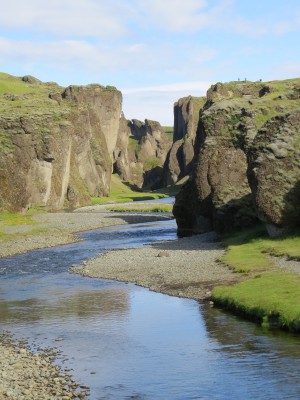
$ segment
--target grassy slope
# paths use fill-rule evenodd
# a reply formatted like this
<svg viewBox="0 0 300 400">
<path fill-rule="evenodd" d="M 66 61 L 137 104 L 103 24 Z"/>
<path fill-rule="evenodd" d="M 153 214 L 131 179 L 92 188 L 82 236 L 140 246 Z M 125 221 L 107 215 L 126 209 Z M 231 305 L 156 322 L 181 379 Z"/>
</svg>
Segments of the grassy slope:
<svg viewBox="0 0 300 400">
<path fill-rule="evenodd" d="M 292 259 L 300 259 L 300 234 L 296 234 L 280 238 L 269 239 L 261 228 L 244 231 L 224 239 L 224 243 L 227 248 L 227 252 L 221 260 L 232 268 L 236 273 L 244 273 L 244 281 L 233 286 L 216 288 L 213 292 L 212 297 L 216 304 L 233 312 L 268 326 L 289 330 L 295 332 L 300 332 L 300 276 L 274 269 L 270 255 L 280 256 L 284 255 Z"/>
<path fill-rule="evenodd" d="M 128 202 L 137 201 L 150 200 L 168 197 L 176 194 L 179 190 L 180 186 L 176 186 L 156 191 L 150 192 L 138 192 L 131 189 L 130 186 L 122 182 L 118 175 L 114 174 L 113 173 L 111 181 L 111 191 L 109 197 L 95 198 L 92 199 L 92 204 L 104 204 L 113 203 Z"/>
</svg>

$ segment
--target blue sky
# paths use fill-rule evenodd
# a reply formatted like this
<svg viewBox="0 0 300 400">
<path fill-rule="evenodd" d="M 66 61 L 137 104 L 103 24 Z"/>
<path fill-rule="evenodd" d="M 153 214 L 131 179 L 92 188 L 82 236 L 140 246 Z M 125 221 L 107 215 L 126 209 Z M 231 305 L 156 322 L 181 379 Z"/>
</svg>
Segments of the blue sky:
<svg viewBox="0 0 300 400">
<path fill-rule="evenodd" d="M 44 81 L 55 81 L 61 85 L 97 83 L 115 86 L 123 92 L 123 109 L 127 118 L 154 119 L 165 125 L 173 125 L 173 103 L 181 97 L 189 95 L 203 96 L 211 83 L 241 79 L 260 80 L 286 79 L 300 76 L 300 0 L 93 0 L 52 0 L 48 2 L 41 0 L 2 0 L 0 18 L 0 70 L 18 76 L 30 74 Z"/>
</svg>

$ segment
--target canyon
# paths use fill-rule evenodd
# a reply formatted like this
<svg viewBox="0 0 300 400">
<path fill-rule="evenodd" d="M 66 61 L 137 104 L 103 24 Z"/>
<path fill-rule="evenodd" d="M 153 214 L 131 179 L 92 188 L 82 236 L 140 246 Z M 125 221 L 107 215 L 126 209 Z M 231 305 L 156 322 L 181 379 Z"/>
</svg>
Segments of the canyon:
<svg viewBox="0 0 300 400">
<path fill-rule="evenodd" d="M 25 212 L 31 208 L 42 208 L 48 210 L 59 210 L 65 208 L 71 208 L 90 203 L 91 198 L 106 196 L 110 193 L 110 181 L 113 170 L 117 171 L 124 180 L 129 181 L 137 188 L 154 185 L 157 179 L 156 173 L 150 173 L 154 167 L 159 172 L 163 164 L 171 142 L 158 122 L 146 120 L 144 124 L 138 120 L 130 121 L 126 120 L 122 112 L 122 94 L 115 87 L 96 84 L 63 88 L 52 82 L 44 83 L 31 76 L 16 77 L 1 72 L 0 82 L 0 211 Z"/>
<path fill-rule="evenodd" d="M 213 84 L 205 97 L 184 97 L 174 103 L 174 133 L 170 133 L 156 121 L 127 120 L 122 111 L 122 93 L 114 87 L 95 84 L 63 88 L 53 82 L 44 83 L 31 76 L 17 77 L 0 73 L 0 211 L 25 212 L 31 208 L 58 210 L 90 204 L 91 198 L 109 196 L 111 176 L 115 173 L 134 190 L 152 190 L 173 185 L 182 180 L 187 180 L 176 197 L 173 212 L 177 223 L 179 236 L 185 236 L 215 230 L 221 233 L 254 225 L 262 221 L 272 237 L 295 228 L 299 223 L 300 208 L 298 200 L 300 195 L 300 141 L 299 137 L 300 115 L 300 79 L 266 82 L 239 81 Z"/>
</svg>

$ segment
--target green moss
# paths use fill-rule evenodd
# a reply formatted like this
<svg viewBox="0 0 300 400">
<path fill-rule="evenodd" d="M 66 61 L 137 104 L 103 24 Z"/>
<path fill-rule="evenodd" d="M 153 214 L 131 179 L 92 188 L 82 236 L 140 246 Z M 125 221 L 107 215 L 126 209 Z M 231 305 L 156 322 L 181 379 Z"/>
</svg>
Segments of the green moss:
<svg viewBox="0 0 300 400">
<path fill-rule="evenodd" d="M 144 161 L 144 171 L 148 171 L 158 166 L 162 166 L 161 162 L 155 157 L 155 158 L 148 159 Z"/>
<path fill-rule="evenodd" d="M 13 151 L 15 146 L 13 144 L 10 132 L 6 130 L 0 129 L 0 151 L 2 151 L 6 153 L 9 153 Z"/>
</svg>

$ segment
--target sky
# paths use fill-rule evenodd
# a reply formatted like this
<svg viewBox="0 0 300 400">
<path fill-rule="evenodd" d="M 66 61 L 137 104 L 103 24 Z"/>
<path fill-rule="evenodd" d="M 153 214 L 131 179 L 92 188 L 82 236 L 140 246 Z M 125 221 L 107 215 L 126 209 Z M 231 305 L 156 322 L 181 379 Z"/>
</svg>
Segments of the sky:
<svg viewBox="0 0 300 400">
<path fill-rule="evenodd" d="M 49 1 L 39 0 L 0 0 L 2 4 L 0 16 L 0 71 L 19 76 L 30 74 L 45 82 L 54 81 L 63 86 L 96 83 L 116 86 L 123 94 L 123 108 L 126 118 L 149 119 L 158 120 L 162 125 L 173 126 L 173 105 L 179 98 L 190 95 L 203 96 L 212 83 L 242 79 L 265 81 L 300 77 L 300 0 L 294 0 L 53 0 Z"/>
</svg>

